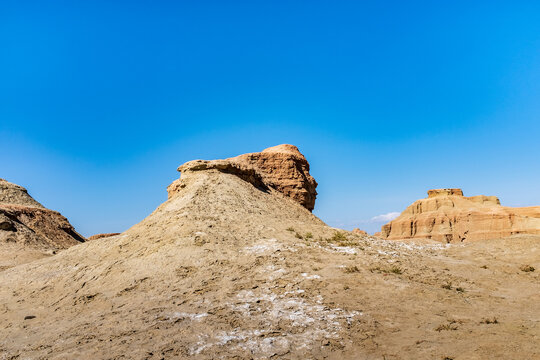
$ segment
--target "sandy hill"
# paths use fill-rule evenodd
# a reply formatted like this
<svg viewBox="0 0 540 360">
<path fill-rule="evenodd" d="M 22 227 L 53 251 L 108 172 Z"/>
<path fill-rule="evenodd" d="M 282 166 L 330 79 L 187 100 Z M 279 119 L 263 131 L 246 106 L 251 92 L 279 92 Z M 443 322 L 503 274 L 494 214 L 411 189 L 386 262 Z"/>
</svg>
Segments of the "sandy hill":
<svg viewBox="0 0 540 360">
<path fill-rule="evenodd" d="M 22 265 L 0 272 L 0 354 L 7 358 L 58 359 L 90 358 L 95 359 L 383 359 L 478 359 L 533 358 L 540 354 L 536 345 L 540 336 L 540 305 L 534 297 L 540 290 L 538 272 L 519 270 L 520 264 L 539 266 L 540 250 L 538 238 L 526 237 L 491 242 L 488 251 L 483 242 L 470 247 L 390 242 L 329 228 L 296 199 L 267 178 L 257 166 L 220 161 L 186 165 L 179 180 L 169 187 L 169 199 L 141 222 L 122 234 L 93 241 L 63 251 L 53 257 Z"/>
<path fill-rule="evenodd" d="M 59 250 L 84 242 L 84 238 L 76 232 L 67 219 L 57 212 L 47 209 L 30 196 L 25 188 L 2 179 L 0 179 L 0 271 L 15 265 L 31 261 L 51 255 Z"/>
<path fill-rule="evenodd" d="M 494 196 L 480 196 L 464 197 L 461 189 L 436 189 L 428 191 L 428 198 L 419 200 L 410 205 L 400 216 L 382 227 L 382 231 L 377 235 L 389 240 L 404 239 L 431 239 L 443 242 L 457 242 L 482 240 L 506 237 L 519 234 L 527 234 L 540 235 L 540 206 L 536 207 L 513 208 L 501 206 L 498 198 Z"/>
</svg>

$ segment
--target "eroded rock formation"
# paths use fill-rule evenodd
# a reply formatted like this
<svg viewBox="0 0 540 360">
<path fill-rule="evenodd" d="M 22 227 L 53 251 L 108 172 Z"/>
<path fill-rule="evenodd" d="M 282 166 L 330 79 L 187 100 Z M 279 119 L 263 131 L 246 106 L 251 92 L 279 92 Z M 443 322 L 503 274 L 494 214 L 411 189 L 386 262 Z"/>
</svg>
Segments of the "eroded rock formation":
<svg viewBox="0 0 540 360">
<path fill-rule="evenodd" d="M 494 196 L 481 196 L 465 197 L 460 189 L 437 189 L 428 191 L 428 198 L 419 200 L 410 205 L 400 216 L 382 227 L 381 233 L 375 234 L 389 240 L 405 239 L 430 239 L 443 242 L 450 242 L 472 241 L 506 237 L 517 234 L 540 234 L 540 207 L 534 207 L 514 208 L 501 206 L 498 198 Z"/>
<path fill-rule="evenodd" d="M 271 187 L 296 201 L 312 212 L 314 208 L 317 194 L 316 190 L 317 182 L 309 173 L 309 164 L 296 146 L 284 144 L 266 149 L 261 152 L 245 154 L 224 160 L 194 160 L 181 165 L 178 169 L 181 173 L 214 169 L 226 173 L 233 174 L 237 176 L 259 188 Z M 169 198 L 173 197 L 183 185 L 181 177 L 168 187 Z"/>
<path fill-rule="evenodd" d="M 33 252 L 32 258 L 39 258 L 41 254 L 50 254 L 85 241 L 84 237 L 78 234 L 66 218 L 57 212 L 46 208 L 30 196 L 25 188 L 0 179 L 0 267 L 7 267 L 15 265 L 20 261 L 15 260 L 20 253 L 27 251 Z"/>
<path fill-rule="evenodd" d="M 96 240 L 110 237 L 120 235 L 120 233 L 104 233 L 100 234 L 96 234 L 88 237 L 87 240 Z"/>
</svg>

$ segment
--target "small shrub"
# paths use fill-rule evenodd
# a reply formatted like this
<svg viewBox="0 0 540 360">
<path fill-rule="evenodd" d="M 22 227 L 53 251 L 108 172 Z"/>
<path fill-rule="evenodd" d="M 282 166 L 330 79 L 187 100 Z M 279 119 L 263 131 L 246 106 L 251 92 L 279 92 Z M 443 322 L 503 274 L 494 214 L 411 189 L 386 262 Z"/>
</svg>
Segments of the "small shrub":
<svg viewBox="0 0 540 360">
<path fill-rule="evenodd" d="M 462 321 L 454 320 L 446 320 L 449 321 L 445 324 L 442 324 L 438 326 L 435 330 L 439 332 L 442 331 L 457 330 L 458 328 L 457 322 L 458 323 L 462 324 Z"/>
<path fill-rule="evenodd" d="M 457 287 L 456 290 L 457 292 L 461 292 L 461 293 L 465 292 L 465 289 L 462 287 Z"/>
<path fill-rule="evenodd" d="M 303 239 L 303 236 L 297 232 L 295 232 L 295 237 L 299 239 Z"/>
<path fill-rule="evenodd" d="M 520 267 L 520 270 L 524 272 L 534 272 L 535 270 L 535 268 L 529 265 L 524 265 Z"/>
<path fill-rule="evenodd" d="M 450 324 L 442 324 L 440 325 L 436 328 L 434 329 L 438 332 L 443 331 L 456 330 L 458 329 L 457 325 L 452 324 L 448 323 Z"/>
<path fill-rule="evenodd" d="M 347 241 L 347 237 L 343 234 L 345 233 L 338 232 L 335 232 L 331 239 L 329 239 L 333 242 L 338 242 Z"/>
<path fill-rule="evenodd" d="M 355 265 L 353 266 L 348 266 L 344 268 L 344 272 L 347 273 L 356 273 L 360 271 L 360 269 Z"/>
<path fill-rule="evenodd" d="M 291 232 L 295 232 L 295 229 L 292 227 L 287 228 L 286 230 Z"/>
<path fill-rule="evenodd" d="M 313 234 L 310 232 L 309 232 L 304 235 L 304 239 L 309 240 L 313 238 Z"/>
<path fill-rule="evenodd" d="M 495 317 L 491 318 L 490 320 L 490 318 L 486 318 L 482 319 L 481 324 L 497 324 L 499 323 L 497 318 Z"/>
<path fill-rule="evenodd" d="M 450 282 L 442 285 L 441 284 L 441 288 L 448 290 L 451 290 L 452 288 L 452 283 Z"/>
<path fill-rule="evenodd" d="M 487 269 L 488 268 L 487 265 L 484 265 L 480 267 L 483 269 Z"/>
<path fill-rule="evenodd" d="M 396 266 L 392 266 L 391 268 L 382 268 L 379 266 L 369 268 L 370 272 L 375 272 L 389 274 L 389 273 L 398 274 L 402 274 L 403 272 L 404 271 L 400 268 Z"/>
</svg>

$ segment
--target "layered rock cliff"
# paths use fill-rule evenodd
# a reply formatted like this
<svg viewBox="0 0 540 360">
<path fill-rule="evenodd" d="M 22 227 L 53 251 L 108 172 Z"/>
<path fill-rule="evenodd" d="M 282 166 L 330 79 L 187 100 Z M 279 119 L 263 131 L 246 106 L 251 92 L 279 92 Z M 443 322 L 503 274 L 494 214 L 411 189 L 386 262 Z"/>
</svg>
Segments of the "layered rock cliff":
<svg viewBox="0 0 540 360">
<path fill-rule="evenodd" d="M 178 169 L 181 173 L 214 169 L 224 173 L 229 173 L 237 176 L 259 188 L 270 187 L 295 200 L 310 211 L 314 209 L 317 194 L 316 189 L 317 183 L 309 172 L 309 164 L 306 159 L 300 152 L 296 146 L 285 144 L 269 148 L 259 152 L 245 154 L 223 160 L 194 160 L 181 165 Z M 168 189 L 169 199 L 183 186 L 181 178 L 171 184 Z"/>
<path fill-rule="evenodd" d="M 375 234 L 389 240 L 405 239 L 430 239 L 447 243 L 482 240 L 505 237 L 518 234 L 540 234 L 540 207 L 513 208 L 501 206 L 498 198 L 494 196 L 481 196 L 465 197 L 460 189 L 436 189 L 428 191 L 428 198 L 419 200 L 410 205 L 400 216 L 382 227 L 381 233 Z"/>
<path fill-rule="evenodd" d="M 30 196 L 25 188 L 0 179 L 0 269 L 12 266 L 54 253 L 59 250 L 67 248 L 85 241 L 84 237 L 78 234 L 66 218 L 57 212 L 46 208 Z"/>
</svg>

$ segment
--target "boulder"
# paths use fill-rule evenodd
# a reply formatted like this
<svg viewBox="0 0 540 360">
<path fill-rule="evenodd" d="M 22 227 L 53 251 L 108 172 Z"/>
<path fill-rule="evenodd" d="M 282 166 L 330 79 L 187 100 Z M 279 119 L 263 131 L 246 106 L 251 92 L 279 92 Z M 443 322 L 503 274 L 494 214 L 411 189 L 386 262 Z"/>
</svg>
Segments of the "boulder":
<svg viewBox="0 0 540 360">
<path fill-rule="evenodd" d="M 400 216 L 382 227 L 381 232 L 374 235 L 390 240 L 407 239 L 430 239 L 450 243 L 466 241 L 473 241 L 507 237 L 518 234 L 540 234 L 540 207 L 534 207 L 514 208 L 501 206 L 499 199 L 494 196 L 480 196 L 464 197 L 461 189 L 436 189 L 428 191 L 428 198 L 419 200 L 410 205 Z"/>
<path fill-rule="evenodd" d="M 208 170 L 214 170 L 235 175 L 261 189 L 270 187 L 295 200 L 310 211 L 314 209 L 317 194 L 316 189 L 317 183 L 309 172 L 309 164 L 306 159 L 300 152 L 296 146 L 285 144 L 265 149 L 261 152 L 245 154 L 223 160 L 194 160 L 181 165 L 178 169 L 181 173 Z M 181 178 L 171 184 L 168 188 L 169 198 L 173 197 L 184 185 Z"/>
</svg>

